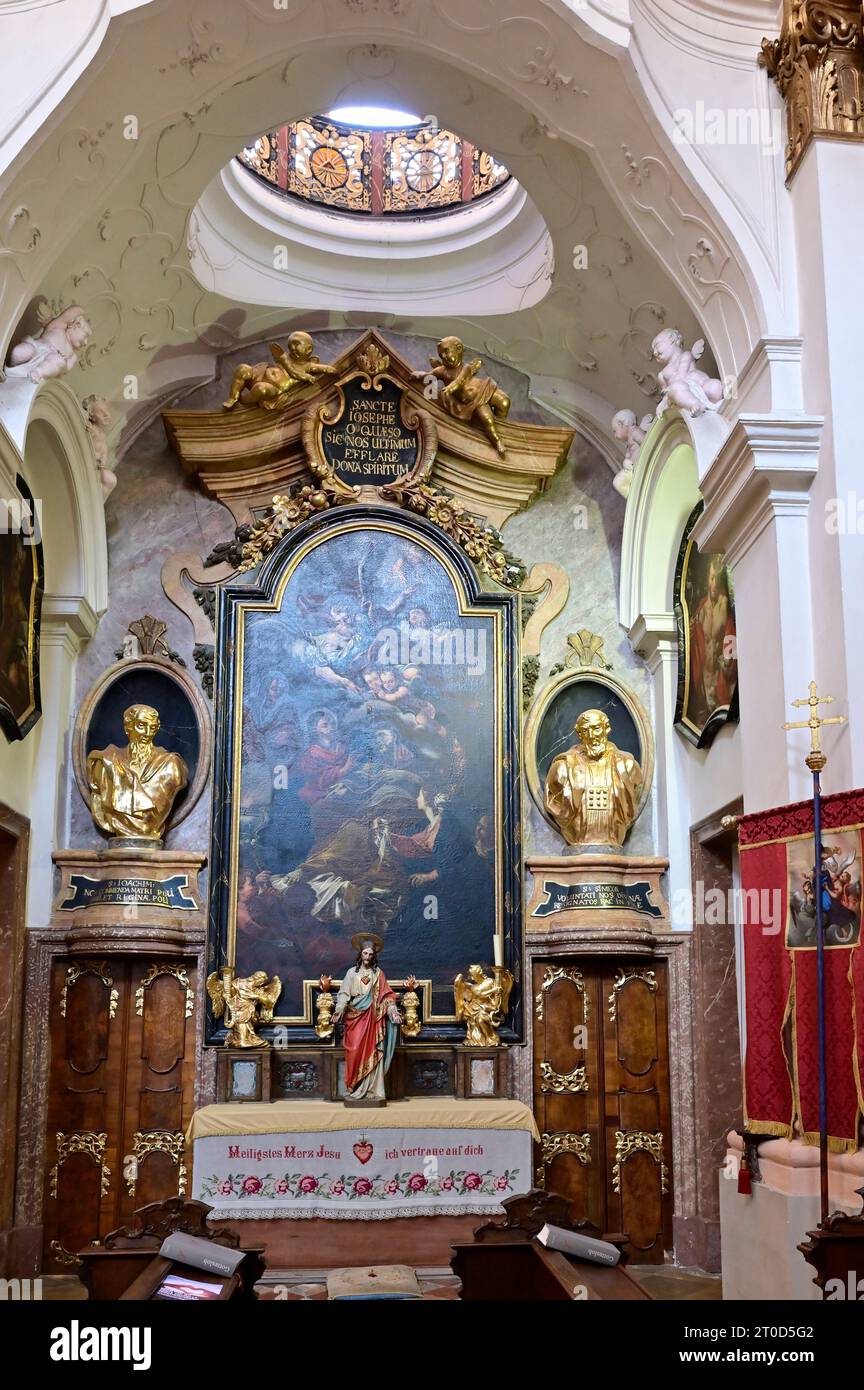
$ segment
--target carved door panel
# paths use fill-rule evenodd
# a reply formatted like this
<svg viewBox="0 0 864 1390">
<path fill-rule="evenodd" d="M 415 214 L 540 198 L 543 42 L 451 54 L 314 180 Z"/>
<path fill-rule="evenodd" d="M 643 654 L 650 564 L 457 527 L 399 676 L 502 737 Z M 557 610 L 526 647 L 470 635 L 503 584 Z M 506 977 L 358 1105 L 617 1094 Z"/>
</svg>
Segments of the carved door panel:
<svg viewBox="0 0 864 1390">
<path fill-rule="evenodd" d="M 664 962 L 581 960 L 558 960 L 533 962 L 534 1104 L 541 1140 L 537 1150 L 536 1185 L 561 1194 L 574 1204 L 574 1214 L 609 1232 L 625 1232 L 628 1237 L 627 1254 L 634 1261 L 659 1264 L 671 1240 L 671 1167 Z"/>
<path fill-rule="evenodd" d="M 56 961 L 52 989 L 51 1022 L 52 1049 L 46 1142 L 45 1267 L 49 1272 L 77 1265 L 76 1251 L 124 1222 L 139 1205 L 187 1192 L 184 1134 L 194 1106 L 195 1052 L 195 973 L 192 963 L 116 957 Z"/>
<path fill-rule="evenodd" d="M 184 1134 L 194 1104 L 194 969 L 186 962 L 141 961 L 132 963 L 132 990 L 128 1020 L 126 1105 L 123 1126 L 124 1179 L 121 1197 L 121 1219 L 126 1220 L 137 1207 L 175 1195 L 186 1195 L 187 1181 Z"/>
<path fill-rule="evenodd" d="M 588 1219 L 602 1226 L 605 1212 L 605 1197 L 598 1081 L 601 1057 L 596 1000 L 596 981 L 579 966 L 567 963 L 535 961 L 533 969 L 534 1071 L 535 1112 L 541 1135 L 535 1177 L 536 1185 L 562 1194 L 573 1200 Z"/>
<path fill-rule="evenodd" d="M 116 1180 L 116 1122 L 113 1143 L 110 1132 L 111 1104 L 120 1087 L 119 1063 L 114 1042 L 123 1025 L 116 1018 L 125 983 L 115 961 L 95 960 L 56 961 L 53 974 L 51 1007 L 52 1047 L 46 1142 L 45 1243 L 46 1270 L 59 1270 L 76 1265 L 75 1252 L 97 1234 L 112 1213 L 112 1180 Z"/>
<path fill-rule="evenodd" d="M 602 982 L 606 1004 L 605 1080 L 608 1205 L 610 1228 L 628 1232 L 628 1258 L 641 1263 L 662 1262 L 664 1248 L 671 1243 L 671 1151 L 665 975 L 665 963 L 626 962 L 606 971 Z"/>
</svg>

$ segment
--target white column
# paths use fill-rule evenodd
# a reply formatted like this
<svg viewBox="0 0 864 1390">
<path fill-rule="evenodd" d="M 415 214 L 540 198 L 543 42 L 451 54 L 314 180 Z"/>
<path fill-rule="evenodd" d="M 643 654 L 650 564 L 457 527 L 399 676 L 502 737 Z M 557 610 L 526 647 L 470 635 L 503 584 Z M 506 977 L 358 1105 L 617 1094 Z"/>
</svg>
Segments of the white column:
<svg viewBox="0 0 864 1390">
<path fill-rule="evenodd" d="M 99 619 L 85 599 L 49 596 L 43 602 L 40 650 L 40 677 L 43 713 L 31 736 L 38 740 L 35 750 L 30 806 L 31 828 L 28 921 L 30 927 L 43 927 L 49 924 L 53 897 L 54 870 L 51 855 L 53 850 L 68 844 L 69 797 L 71 784 L 71 736 L 74 714 L 76 657 L 95 631 Z"/>
<path fill-rule="evenodd" d="M 742 779 L 745 811 L 755 811 L 801 799 L 811 794 L 810 778 L 803 761 L 804 747 L 781 728 L 784 722 L 798 717 L 790 702 L 807 694 L 808 682 L 818 674 L 814 649 L 808 519 L 811 489 L 816 472 L 822 420 L 801 414 L 781 419 L 760 415 L 742 415 L 701 482 L 706 509 L 693 534 L 702 551 L 723 551 L 734 574 L 738 641 Z"/>
<path fill-rule="evenodd" d="M 790 193 L 797 231 L 805 380 L 809 407 L 824 413 L 826 422 L 813 497 L 810 533 L 817 677 L 821 689 L 837 698 L 837 712 L 849 715 L 849 729 L 826 731 L 825 745 L 830 757 L 825 786 L 830 790 L 864 786 L 864 643 L 861 639 L 861 610 L 864 599 L 864 470 L 862 466 L 862 379 L 860 342 L 864 301 L 864 264 L 858 231 L 864 223 L 864 142 L 814 138 L 793 178 Z"/>
<path fill-rule="evenodd" d="M 684 750 L 681 737 L 674 728 L 677 688 L 678 643 L 676 622 L 673 613 L 639 615 L 628 635 L 632 646 L 645 660 L 654 683 L 655 739 L 654 834 L 657 853 L 669 859 L 668 896 L 674 929 L 688 928 L 691 923 L 675 920 L 675 904 L 690 900 L 691 884 L 690 843 L 689 836 L 690 818 Z"/>
</svg>

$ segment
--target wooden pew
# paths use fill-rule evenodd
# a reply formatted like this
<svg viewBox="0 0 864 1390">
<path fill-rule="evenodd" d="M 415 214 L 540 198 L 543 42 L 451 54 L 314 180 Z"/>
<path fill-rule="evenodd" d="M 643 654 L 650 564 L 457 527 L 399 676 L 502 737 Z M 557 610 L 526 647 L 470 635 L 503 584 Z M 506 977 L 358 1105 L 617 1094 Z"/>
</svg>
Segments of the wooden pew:
<svg viewBox="0 0 864 1390">
<path fill-rule="evenodd" d="M 101 1244 L 92 1244 L 78 1252 L 81 1265 L 79 1276 L 91 1300 L 118 1300 L 151 1264 L 166 1237 L 177 1231 L 206 1239 L 231 1249 L 240 1249 L 240 1237 L 231 1231 L 207 1226 L 207 1218 L 212 1208 L 203 1203 L 173 1197 L 162 1202 L 152 1203 L 137 1210 L 131 1223 L 108 1234 Z M 252 1247 L 247 1252 L 252 1258 L 243 1264 L 244 1295 L 254 1298 L 253 1286 L 265 1269 L 262 1247 Z"/>
<path fill-rule="evenodd" d="M 462 1283 L 461 1299 L 468 1301 L 565 1301 L 648 1300 L 652 1299 L 621 1264 L 613 1268 L 578 1259 L 544 1247 L 535 1237 L 546 1223 L 605 1240 L 620 1247 L 627 1237 L 603 1235 L 587 1222 L 573 1222 L 569 1214 L 569 1204 L 564 1198 L 536 1190 L 506 1200 L 504 1221 L 490 1222 L 476 1229 L 473 1241 L 454 1244 L 451 1267 Z"/>
</svg>

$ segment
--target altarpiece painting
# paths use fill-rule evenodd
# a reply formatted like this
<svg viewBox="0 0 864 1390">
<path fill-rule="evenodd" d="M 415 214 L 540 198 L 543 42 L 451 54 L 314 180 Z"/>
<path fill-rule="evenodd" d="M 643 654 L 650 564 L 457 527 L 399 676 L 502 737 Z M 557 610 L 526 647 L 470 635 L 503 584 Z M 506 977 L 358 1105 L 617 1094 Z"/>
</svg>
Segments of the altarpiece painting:
<svg viewBox="0 0 864 1390">
<path fill-rule="evenodd" d="M 288 1025 L 298 1040 L 312 1038 L 312 992 L 322 971 L 337 976 L 354 961 L 351 936 L 366 930 L 383 939 L 388 978 L 398 983 L 414 973 L 427 991 L 424 1036 L 458 1040 L 463 1031 L 453 1017 L 453 978 L 474 962 L 490 964 L 496 953 L 517 961 L 520 930 L 517 598 L 483 589 L 463 552 L 429 521 L 382 506 L 348 506 L 306 523 L 285 538 L 262 566 L 255 584 L 233 583 L 221 591 L 219 616 L 216 798 L 211 886 L 211 935 L 215 969 L 228 963 L 244 976 L 258 969 L 279 976 L 284 985 L 274 1026 Z"/>
</svg>

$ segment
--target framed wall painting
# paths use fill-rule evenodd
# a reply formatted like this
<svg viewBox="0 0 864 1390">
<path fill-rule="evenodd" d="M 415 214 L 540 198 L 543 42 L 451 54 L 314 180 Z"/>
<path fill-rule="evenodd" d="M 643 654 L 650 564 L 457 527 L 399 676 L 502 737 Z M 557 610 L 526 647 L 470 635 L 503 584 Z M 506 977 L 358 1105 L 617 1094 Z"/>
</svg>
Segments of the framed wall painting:
<svg viewBox="0 0 864 1390">
<path fill-rule="evenodd" d="M 678 680 L 675 726 L 685 738 L 699 748 L 709 747 L 721 725 L 738 720 L 738 670 L 734 586 L 733 579 L 722 554 L 702 554 L 691 534 L 705 506 L 701 500 L 687 521 L 676 565 L 673 595 L 678 635 Z"/>
<path fill-rule="evenodd" d="M 412 514 L 375 504 L 344 506 L 308 521 L 286 536 L 254 575 L 220 588 L 216 666 L 217 700 L 210 917 L 210 968 L 279 975 L 283 988 L 273 1026 L 287 1028 L 293 1041 L 313 1041 L 314 999 L 322 971 L 336 981 L 357 956 L 351 938 L 366 931 L 383 940 L 382 964 L 394 985 L 413 973 L 423 986 L 423 1042 L 465 1037 L 454 1015 L 453 978 L 475 961 L 490 966 L 499 954 L 517 975 L 521 937 L 520 778 L 518 748 L 518 598 L 482 587 L 468 558 L 434 524 Z M 501 1038 L 518 1041 L 520 1009 L 514 999 Z M 210 1018 L 207 1041 L 221 1041 L 224 1026 Z"/>
<path fill-rule="evenodd" d="M 9 741 L 23 740 L 41 717 L 39 646 L 41 613 L 44 590 L 43 553 L 38 513 L 34 499 L 21 475 L 15 478 L 18 496 L 15 500 L 16 517 L 7 503 L 7 526 L 0 534 L 0 726 Z"/>
</svg>

